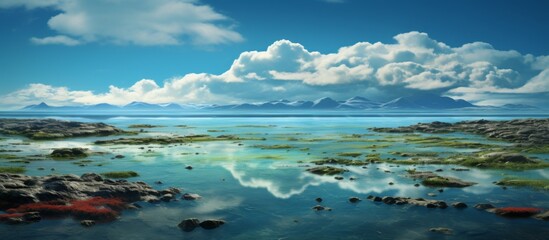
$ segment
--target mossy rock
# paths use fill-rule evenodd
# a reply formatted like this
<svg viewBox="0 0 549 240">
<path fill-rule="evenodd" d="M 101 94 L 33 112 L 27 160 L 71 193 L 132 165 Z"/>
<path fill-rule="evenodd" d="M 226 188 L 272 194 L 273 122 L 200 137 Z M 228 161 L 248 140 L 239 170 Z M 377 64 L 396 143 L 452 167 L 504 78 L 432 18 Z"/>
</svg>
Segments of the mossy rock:
<svg viewBox="0 0 549 240">
<path fill-rule="evenodd" d="M 291 149 L 296 147 L 290 145 L 284 144 L 278 144 L 276 145 L 256 145 L 252 146 L 252 147 L 264 149 Z"/>
<path fill-rule="evenodd" d="M 334 175 L 341 174 L 349 170 L 347 170 L 340 168 L 333 167 L 329 166 L 319 166 L 321 167 L 316 167 L 308 169 L 307 170 L 308 172 L 319 175 Z"/>
<path fill-rule="evenodd" d="M 317 165 L 331 164 L 335 165 L 336 164 L 350 166 L 358 166 L 367 165 L 368 163 L 363 161 L 346 159 L 344 158 L 323 158 L 325 159 L 312 161 L 310 162 L 313 163 Z"/>
<path fill-rule="evenodd" d="M 429 177 L 422 180 L 422 184 L 425 186 L 432 187 L 454 187 L 461 188 L 471 186 L 477 183 L 470 182 L 466 182 L 459 179 L 450 177 L 435 176 L 433 177 Z"/>
<path fill-rule="evenodd" d="M 100 174 L 108 178 L 127 178 L 136 177 L 140 175 L 136 172 L 132 171 L 115 171 L 111 172 L 107 172 L 103 173 Z"/>
<path fill-rule="evenodd" d="M 50 157 L 54 158 L 55 159 L 72 159 L 83 158 L 88 157 L 88 150 L 84 148 L 57 148 L 59 149 L 54 149 L 50 155 Z"/>
</svg>

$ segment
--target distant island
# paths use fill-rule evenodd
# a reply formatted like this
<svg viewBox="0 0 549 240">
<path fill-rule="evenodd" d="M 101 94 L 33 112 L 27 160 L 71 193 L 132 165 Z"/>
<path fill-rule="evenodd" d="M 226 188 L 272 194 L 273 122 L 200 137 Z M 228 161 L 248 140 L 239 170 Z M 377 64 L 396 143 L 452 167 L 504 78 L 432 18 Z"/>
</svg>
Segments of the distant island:
<svg viewBox="0 0 549 240">
<path fill-rule="evenodd" d="M 335 100 L 329 97 L 324 97 L 313 101 L 305 100 L 298 100 L 292 101 L 284 99 L 257 103 L 246 103 L 222 105 L 186 104 L 182 105 L 174 103 L 156 104 L 141 102 L 133 102 L 123 106 L 119 106 L 106 103 L 102 103 L 93 105 L 67 106 L 51 106 L 44 102 L 37 104 L 24 107 L 19 111 L 50 111 L 54 110 L 67 111 L 167 111 L 190 110 L 297 110 L 360 110 L 373 109 L 390 110 L 394 109 L 413 110 L 426 110 L 463 109 L 537 109 L 532 106 L 515 104 L 498 107 L 484 106 L 477 106 L 465 100 L 431 94 L 420 94 L 400 97 L 387 102 L 374 101 L 364 97 L 357 96 L 344 100 Z"/>
</svg>

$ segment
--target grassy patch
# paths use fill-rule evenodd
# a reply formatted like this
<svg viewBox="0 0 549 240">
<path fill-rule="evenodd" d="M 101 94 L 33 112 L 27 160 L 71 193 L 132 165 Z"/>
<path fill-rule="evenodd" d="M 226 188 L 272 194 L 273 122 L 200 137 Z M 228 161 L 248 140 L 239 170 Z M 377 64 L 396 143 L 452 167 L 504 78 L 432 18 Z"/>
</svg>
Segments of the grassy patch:
<svg viewBox="0 0 549 240">
<path fill-rule="evenodd" d="M 23 167 L 0 167 L 0 173 L 9 173 L 16 174 L 23 173 L 27 170 Z"/>
<path fill-rule="evenodd" d="M 338 153 L 338 156 L 345 157 L 354 157 L 352 158 L 358 157 L 362 155 L 362 153 L 356 152 L 345 152 L 341 153 Z"/>
<path fill-rule="evenodd" d="M 290 145 L 284 144 L 278 144 L 276 145 L 253 145 L 252 147 L 264 149 L 291 149 L 296 147 Z"/>
<path fill-rule="evenodd" d="M 533 179 L 513 178 L 505 178 L 495 183 L 498 185 L 509 186 L 530 187 L 538 189 L 547 190 L 549 190 L 549 179 Z"/>
<path fill-rule="evenodd" d="M 357 160 L 353 160 L 341 158 L 324 158 L 324 159 L 312 161 L 310 162 L 317 165 L 332 164 L 336 164 L 350 166 L 360 166 L 368 164 L 367 162 Z"/>
<path fill-rule="evenodd" d="M 101 175 L 102 175 L 109 178 L 127 178 L 136 177 L 140 175 L 136 172 L 132 171 L 115 171 L 113 172 L 109 172 L 101 173 Z"/>
</svg>

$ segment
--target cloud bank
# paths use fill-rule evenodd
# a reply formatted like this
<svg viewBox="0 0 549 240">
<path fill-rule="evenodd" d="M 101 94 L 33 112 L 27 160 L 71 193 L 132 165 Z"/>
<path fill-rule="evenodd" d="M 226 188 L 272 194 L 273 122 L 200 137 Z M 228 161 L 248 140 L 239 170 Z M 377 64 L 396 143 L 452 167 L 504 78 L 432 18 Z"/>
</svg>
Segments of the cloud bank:
<svg viewBox="0 0 549 240">
<path fill-rule="evenodd" d="M 296 99 L 314 99 L 326 96 L 342 99 L 357 95 L 375 99 L 389 99 L 405 95 L 426 92 L 460 98 L 482 105 L 499 105 L 507 103 L 523 103 L 541 106 L 547 105 L 549 93 L 549 56 L 536 56 L 529 54 L 522 54 L 513 50 L 497 50 L 487 43 L 479 42 L 468 43 L 456 48 L 430 38 L 427 33 L 410 32 L 396 35 L 393 43 L 377 43 L 362 42 L 340 48 L 336 53 L 323 53 L 307 50 L 303 45 L 286 40 L 278 40 L 262 51 L 249 51 L 241 53 L 224 73 L 218 75 L 206 73 L 193 73 L 167 80 L 160 84 L 153 80 L 147 79 L 140 80 L 127 89 L 111 85 L 108 92 L 98 93 L 90 91 L 73 91 L 66 87 L 58 87 L 37 83 L 2 97 L 2 105 L 24 105 L 44 101 L 50 104 L 63 105 L 109 103 L 121 105 L 134 101 L 142 101 L 154 103 L 226 103 L 263 101 L 281 98 Z"/>
<path fill-rule="evenodd" d="M 208 5 L 202 5 L 193 0 L 143 0 L 139 1 L 129 0 L 96 0 L 92 1 L 86 0 L 2 0 L 0 4 L 0 8 L 26 7 L 26 9 L 51 8 L 61 12 L 50 18 L 47 23 L 50 29 L 59 34 L 55 36 L 35 36 L 30 39 L 32 43 L 43 45 L 48 44 L 61 44 L 71 46 L 93 42 L 105 42 L 119 44 L 150 45 L 175 45 L 185 43 L 204 45 L 243 41 L 242 36 L 232 29 L 229 18 L 217 12 Z"/>
</svg>

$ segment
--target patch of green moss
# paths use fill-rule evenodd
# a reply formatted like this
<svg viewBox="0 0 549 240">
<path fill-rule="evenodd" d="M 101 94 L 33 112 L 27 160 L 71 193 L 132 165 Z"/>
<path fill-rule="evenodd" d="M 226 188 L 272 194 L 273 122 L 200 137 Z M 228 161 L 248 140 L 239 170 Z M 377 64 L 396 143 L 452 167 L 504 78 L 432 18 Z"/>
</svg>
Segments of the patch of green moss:
<svg viewBox="0 0 549 240">
<path fill-rule="evenodd" d="M 549 154 L 549 145 L 516 145 L 507 149 L 514 152 L 524 153 L 539 154 Z"/>
<path fill-rule="evenodd" d="M 362 153 L 356 152 L 345 152 L 341 153 L 338 153 L 338 156 L 345 157 L 354 157 L 352 158 L 358 157 L 362 155 Z"/>
<path fill-rule="evenodd" d="M 324 158 L 324 159 L 312 161 L 310 162 L 317 165 L 332 164 L 344 165 L 349 166 L 360 166 L 368 164 L 367 162 L 357 160 L 353 160 L 342 158 Z"/>
<path fill-rule="evenodd" d="M 497 185 L 508 186 L 528 187 L 537 188 L 535 189 L 549 190 L 549 179 L 534 179 L 514 178 L 504 178 L 496 183 Z"/>
<path fill-rule="evenodd" d="M 397 152 L 393 151 L 388 153 L 390 154 L 403 157 L 438 157 L 438 153 L 434 152 Z"/>
<path fill-rule="evenodd" d="M 403 139 L 407 143 L 412 143 L 422 145 L 428 147 L 438 147 L 461 148 L 472 148 L 485 149 L 494 147 L 494 145 L 487 144 L 474 142 L 463 141 L 462 142 L 463 138 L 455 138 L 445 137 L 447 138 L 439 137 L 430 137 L 414 136 L 410 136 Z"/>
<path fill-rule="evenodd" d="M 392 146 L 391 144 L 376 144 L 372 145 L 363 146 L 360 148 L 367 149 L 373 149 L 386 148 Z"/>
<path fill-rule="evenodd" d="M 108 172 L 102 173 L 100 174 L 108 178 L 127 178 L 136 177 L 140 175 L 136 172 L 132 171 L 116 171 L 112 172 Z"/>
<path fill-rule="evenodd" d="M 7 173 L 18 174 L 23 173 L 27 170 L 23 167 L 0 167 L 0 173 Z"/>
<path fill-rule="evenodd" d="M 207 132 L 226 132 L 226 130 L 211 129 L 207 130 Z"/>
<path fill-rule="evenodd" d="M 165 136 L 159 137 L 129 138 L 123 138 L 108 140 L 99 140 L 94 142 L 94 144 L 101 145 L 113 144 L 136 145 L 141 145 L 158 144 L 162 145 L 184 143 L 202 142 L 221 141 L 247 140 L 266 140 L 263 138 L 243 138 L 233 135 L 221 135 L 216 137 L 208 135 L 186 135 L 188 136 L 168 137 Z"/>
<path fill-rule="evenodd" d="M 307 169 L 308 172 L 319 175 L 332 175 L 341 174 L 347 171 L 347 170 L 340 168 L 333 167 L 329 166 L 322 166 L 318 167 Z"/>
<path fill-rule="evenodd" d="M 16 155 L 10 154 L 0 154 L 0 159 L 17 159 L 20 158 Z"/>
<path fill-rule="evenodd" d="M 253 145 L 252 147 L 264 149 L 291 149 L 296 147 L 290 145 L 284 144 L 277 144 L 275 145 Z"/>
</svg>

